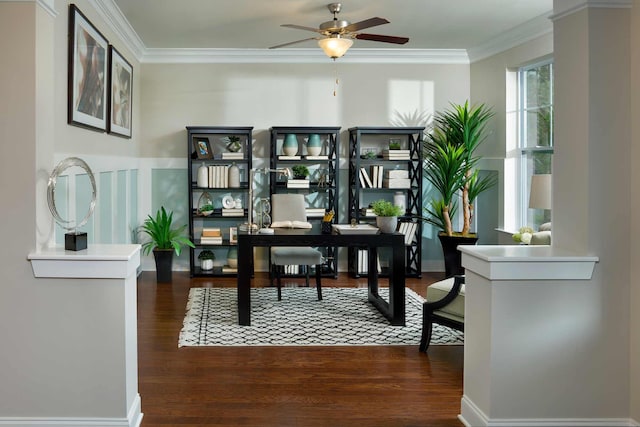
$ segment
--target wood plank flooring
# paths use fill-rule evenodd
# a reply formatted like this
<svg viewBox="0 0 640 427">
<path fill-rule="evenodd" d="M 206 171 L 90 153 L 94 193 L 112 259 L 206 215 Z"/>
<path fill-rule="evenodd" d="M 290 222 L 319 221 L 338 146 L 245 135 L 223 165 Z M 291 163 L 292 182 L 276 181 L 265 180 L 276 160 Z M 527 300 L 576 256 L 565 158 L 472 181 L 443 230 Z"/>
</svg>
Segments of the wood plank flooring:
<svg viewBox="0 0 640 427">
<path fill-rule="evenodd" d="M 431 346 L 428 354 L 418 352 L 417 346 L 339 347 L 223 347 L 177 348 L 177 342 L 185 312 L 188 292 L 191 287 L 235 286 L 235 279 L 205 278 L 190 279 L 187 272 L 174 272 L 173 284 L 156 284 L 154 272 L 143 272 L 138 279 L 138 315 L 139 391 L 142 399 L 143 427 L 164 426 L 311 426 L 354 426 L 399 427 L 404 426 L 459 427 L 463 424 L 457 420 L 462 392 L 463 346 Z M 428 285 L 441 277 L 428 275 L 420 279 L 407 279 L 407 286 L 424 296 Z M 357 286 L 359 281 L 341 273 L 337 280 L 323 279 L 323 287 L 340 286 Z M 268 286 L 267 275 L 257 273 L 252 286 Z"/>
</svg>

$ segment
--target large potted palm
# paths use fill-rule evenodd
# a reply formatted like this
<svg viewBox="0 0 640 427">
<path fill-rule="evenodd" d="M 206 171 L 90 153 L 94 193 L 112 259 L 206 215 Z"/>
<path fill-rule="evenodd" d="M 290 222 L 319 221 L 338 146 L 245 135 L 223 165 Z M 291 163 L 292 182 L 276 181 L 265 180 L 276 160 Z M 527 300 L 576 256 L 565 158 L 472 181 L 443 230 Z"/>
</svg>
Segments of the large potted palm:
<svg viewBox="0 0 640 427">
<path fill-rule="evenodd" d="M 474 203 L 478 195 L 495 184 L 496 180 L 492 174 L 481 178 L 476 168 L 480 157 L 475 154 L 478 147 L 486 138 L 486 125 L 493 115 L 492 111 L 483 104 L 471 106 L 466 102 L 462 105 L 452 104 L 451 108 L 435 115 L 432 132 L 427 136 L 423 144 L 425 177 L 432 185 L 437 194 L 424 209 L 426 215 L 423 220 L 438 227 L 445 261 L 445 273 L 447 277 L 464 273 L 460 260 L 460 253 L 456 247 L 461 244 L 476 244 L 478 236 L 470 230 L 474 213 Z M 462 231 L 454 231 L 453 221 L 459 208 L 460 200 L 463 223 Z"/>
<path fill-rule="evenodd" d="M 142 244 L 143 253 L 148 254 L 153 251 L 156 267 L 156 272 L 157 282 L 171 283 L 172 279 L 172 265 L 173 253 L 179 256 L 183 246 L 195 247 L 189 238 L 182 235 L 187 225 L 174 227 L 173 222 L 173 212 L 167 213 L 163 205 L 157 212 L 155 218 L 149 214 L 142 227 L 142 231 L 148 235 L 150 240 Z"/>
</svg>

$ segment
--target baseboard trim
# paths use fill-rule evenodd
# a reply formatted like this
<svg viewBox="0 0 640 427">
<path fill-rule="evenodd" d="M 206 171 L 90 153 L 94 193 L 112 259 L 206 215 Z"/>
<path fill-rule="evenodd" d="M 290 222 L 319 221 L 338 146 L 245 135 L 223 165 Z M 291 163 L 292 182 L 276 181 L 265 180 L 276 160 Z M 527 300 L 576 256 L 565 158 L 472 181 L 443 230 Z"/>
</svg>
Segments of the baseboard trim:
<svg viewBox="0 0 640 427">
<path fill-rule="evenodd" d="M 49 418 L 43 417 L 0 417 L 0 425 L 14 427 L 48 427 L 52 426 L 77 427 L 140 427 L 142 421 L 143 415 L 141 411 L 141 400 L 138 393 L 128 412 L 127 418 L 92 418 L 70 417 L 53 417 Z"/>
<path fill-rule="evenodd" d="M 461 413 L 458 417 L 461 422 L 467 427 L 638 427 L 639 425 L 636 421 L 629 418 L 547 418 L 541 419 L 535 418 L 519 419 L 515 418 L 503 419 L 489 419 L 465 394 L 461 401 Z"/>
</svg>

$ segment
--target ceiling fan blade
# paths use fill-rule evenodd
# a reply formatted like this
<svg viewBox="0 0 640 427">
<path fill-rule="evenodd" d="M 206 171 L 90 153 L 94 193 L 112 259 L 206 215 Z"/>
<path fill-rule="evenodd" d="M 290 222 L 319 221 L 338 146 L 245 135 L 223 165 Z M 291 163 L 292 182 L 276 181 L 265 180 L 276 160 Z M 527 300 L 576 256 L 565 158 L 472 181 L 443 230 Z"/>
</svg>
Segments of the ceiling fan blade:
<svg viewBox="0 0 640 427">
<path fill-rule="evenodd" d="M 271 49 L 275 49 L 288 46 L 291 45 L 300 43 L 311 40 L 316 40 L 315 36 L 311 38 L 309 38 L 295 41 L 282 44 L 270 47 L 268 48 Z"/>
<path fill-rule="evenodd" d="M 354 32 L 363 29 L 372 27 L 389 23 L 389 21 L 383 18 L 375 17 L 369 19 L 354 23 L 346 26 L 344 29 L 345 32 Z"/>
<path fill-rule="evenodd" d="M 399 44 L 404 44 L 408 42 L 409 38 L 405 37 L 389 36 L 376 34 L 372 34 L 361 33 L 353 36 L 357 39 L 381 42 Z"/>
<path fill-rule="evenodd" d="M 284 27 L 298 29 L 308 31 L 316 32 L 320 33 L 320 31 L 319 29 L 310 27 L 293 24 L 282 24 L 281 27 Z"/>
</svg>

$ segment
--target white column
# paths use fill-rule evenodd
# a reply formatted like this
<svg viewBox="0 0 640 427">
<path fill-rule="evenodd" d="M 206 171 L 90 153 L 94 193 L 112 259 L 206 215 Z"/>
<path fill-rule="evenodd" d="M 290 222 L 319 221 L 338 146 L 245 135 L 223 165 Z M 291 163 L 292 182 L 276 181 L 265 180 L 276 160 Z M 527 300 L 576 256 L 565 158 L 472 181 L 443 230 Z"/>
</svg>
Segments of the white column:
<svg viewBox="0 0 640 427">
<path fill-rule="evenodd" d="M 58 425 L 81 426 L 88 425 L 139 426 L 142 419 L 141 402 L 138 391 L 137 344 L 137 270 L 140 264 L 140 245 L 108 245 L 94 244 L 79 252 L 65 251 L 62 247 L 45 248 L 29 255 L 35 278 L 56 279 L 42 282 L 44 286 L 55 287 L 60 283 L 68 293 L 70 287 L 94 289 L 92 294 L 101 300 L 92 311 L 80 305 L 76 309 L 76 313 L 83 313 L 81 326 L 75 340 L 67 343 L 70 348 L 77 348 L 76 352 L 83 355 L 83 363 L 77 364 L 77 370 L 88 370 L 75 385 L 80 396 L 91 401 L 101 401 L 100 413 L 67 414 L 63 417 L 11 420 L 4 421 L 20 421 L 21 425 L 41 425 L 44 421 Z M 73 293 L 69 293 L 69 298 L 73 298 Z"/>
<path fill-rule="evenodd" d="M 580 256 L 546 246 L 460 246 L 463 265 L 466 269 L 464 383 L 460 419 L 466 426 L 567 426 L 612 426 L 633 425 L 611 415 L 611 397 L 599 385 L 609 369 L 602 365 L 599 356 L 589 357 L 600 344 L 598 337 L 602 330 L 599 287 L 590 280 L 597 257 Z"/>
</svg>

